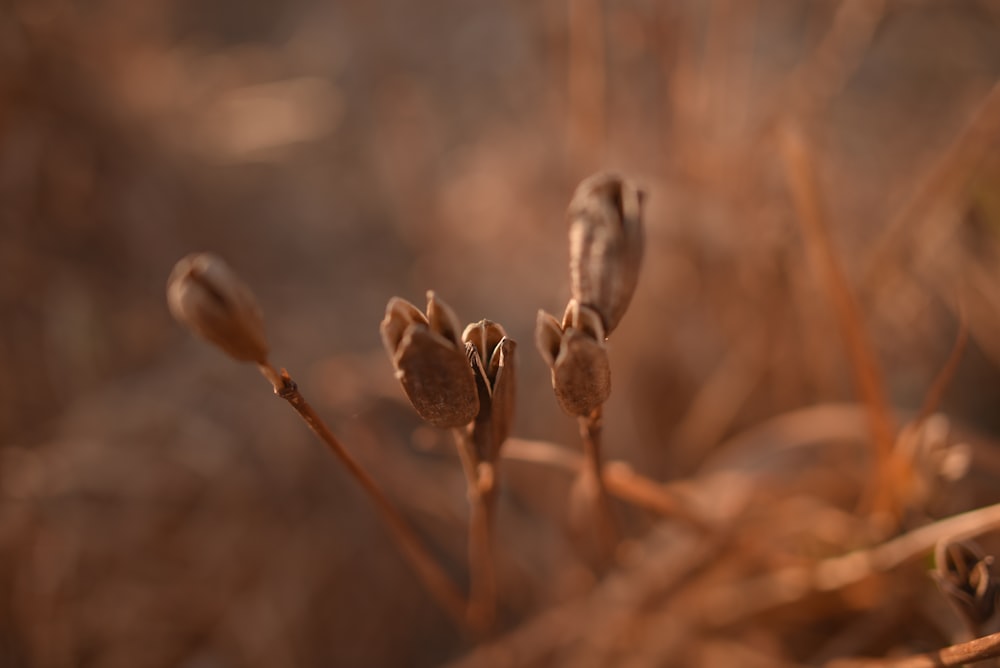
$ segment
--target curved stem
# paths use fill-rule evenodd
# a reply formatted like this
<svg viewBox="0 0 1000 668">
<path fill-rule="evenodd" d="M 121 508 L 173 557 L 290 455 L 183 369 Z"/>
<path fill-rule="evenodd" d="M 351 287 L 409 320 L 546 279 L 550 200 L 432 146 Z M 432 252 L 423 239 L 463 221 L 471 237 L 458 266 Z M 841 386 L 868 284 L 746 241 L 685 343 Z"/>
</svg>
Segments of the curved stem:
<svg viewBox="0 0 1000 668">
<path fill-rule="evenodd" d="M 465 603 L 459 590 L 430 553 L 402 514 L 375 481 L 349 453 L 302 395 L 296 384 L 284 369 L 279 373 L 271 364 L 260 364 L 259 368 L 262 374 L 273 385 L 275 393 L 290 404 L 320 439 L 345 467 L 369 496 L 397 543 L 403 555 L 409 562 L 431 595 L 444 611 L 462 625 L 465 621 Z"/>
</svg>

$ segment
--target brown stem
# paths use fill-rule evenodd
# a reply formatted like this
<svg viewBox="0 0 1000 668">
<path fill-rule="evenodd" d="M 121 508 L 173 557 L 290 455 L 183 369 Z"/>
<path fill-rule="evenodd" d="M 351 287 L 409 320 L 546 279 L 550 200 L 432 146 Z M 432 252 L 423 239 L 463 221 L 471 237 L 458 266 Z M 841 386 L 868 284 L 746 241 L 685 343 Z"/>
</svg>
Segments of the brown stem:
<svg viewBox="0 0 1000 668">
<path fill-rule="evenodd" d="M 872 659 L 840 659 L 827 664 L 827 668 L 941 668 L 954 667 L 986 659 L 1000 657 L 1000 633 L 997 633 L 954 645 L 933 652 L 902 658 Z"/>
<path fill-rule="evenodd" d="M 598 406 L 587 416 L 580 416 L 579 421 L 580 431 L 584 453 L 584 464 L 580 476 L 591 476 L 596 492 L 593 510 L 604 558 L 610 560 L 618 541 L 619 532 L 614 517 L 606 483 L 601 451 L 602 421 L 602 407 Z"/>
<path fill-rule="evenodd" d="M 431 595 L 444 611 L 462 625 L 465 621 L 465 603 L 460 592 L 435 559 L 424 546 L 419 537 L 396 507 L 373 479 L 349 453 L 301 394 L 296 384 L 285 370 L 279 372 L 267 363 L 259 365 L 260 372 L 273 385 L 275 394 L 288 402 L 345 467 L 369 496 L 395 539 L 403 555 L 414 569 Z"/>
<path fill-rule="evenodd" d="M 711 521 L 690 505 L 686 498 L 669 487 L 634 471 L 628 464 L 622 461 L 613 461 L 602 464 L 602 476 L 608 494 L 628 504 L 668 518 L 677 519 L 707 534 L 714 530 Z M 576 452 L 548 442 L 519 439 L 509 439 L 502 453 L 503 459 L 542 464 L 562 469 L 568 472 L 579 474 L 587 464 L 585 458 Z"/>
<path fill-rule="evenodd" d="M 470 508 L 468 552 L 469 556 L 470 588 L 468 607 L 466 613 L 467 623 L 474 629 L 481 632 L 488 630 L 492 625 L 495 618 L 497 597 L 493 551 L 493 520 L 495 513 L 495 474 L 492 463 L 479 461 L 473 439 L 468 429 L 459 427 L 453 430 L 457 448 L 466 478 Z"/>
</svg>

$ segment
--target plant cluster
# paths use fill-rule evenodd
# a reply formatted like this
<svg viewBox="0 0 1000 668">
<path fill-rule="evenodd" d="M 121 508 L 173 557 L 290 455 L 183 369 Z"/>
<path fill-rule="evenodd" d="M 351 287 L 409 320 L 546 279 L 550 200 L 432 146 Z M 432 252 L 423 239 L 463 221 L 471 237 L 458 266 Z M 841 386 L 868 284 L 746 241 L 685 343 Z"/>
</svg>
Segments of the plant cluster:
<svg viewBox="0 0 1000 668">
<path fill-rule="evenodd" d="M 517 345 L 500 324 L 486 319 L 462 327 L 456 313 L 434 291 L 428 291 L 425 311 L 398 296 L 389 300 L 380 329 L 382 341 L 404 392 L 418 415 L 433 427 L 451 430 L 466 479 L 470 505 L 468 550 L 470 578 L 467 597 L 462 595 L 378 483 L 355 459 L 310 406 L 287 371 L 272 366 L 262 312 L 251 290 L 219 256 L 198 252 L 179 260 L 168 281 L 167 299 L 172 315 L 197 335 L 238 361 L 255 363 L 279 396 L 288 401 L 364 488 L 429 592 L 456 620 L 481 633 L 494 625 L 498 601 L 493 553 L 501 450 L 509 435 L 515 409 Z M 643 191 L 618 173 L 599 173 L 581 182 L 568 207 L 571 295 L 561 320 L 539 310 L 535 335 L 538 351 L 551 370 L 552 389 L 562 408 L 579 421 L 584 457 L 572 495 L 570 519 L 577 534 L 595 538 L 595 565 L 611 566 L 618 536 L 601 455 L 602 406 L 611 394 L 611 374 L 607 351 L 608 338 L 626 313 L 637 284 L 643 252 Z M 635 488 L 627 479 L 619 488 Z"/>
</svg>

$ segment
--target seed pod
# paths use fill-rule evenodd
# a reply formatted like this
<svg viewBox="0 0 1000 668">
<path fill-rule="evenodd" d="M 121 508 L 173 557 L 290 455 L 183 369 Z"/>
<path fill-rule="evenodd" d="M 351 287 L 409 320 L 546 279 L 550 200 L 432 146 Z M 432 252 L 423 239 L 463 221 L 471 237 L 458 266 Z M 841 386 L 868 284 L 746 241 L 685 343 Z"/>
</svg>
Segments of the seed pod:
<svg viewBox="0 0 1000 668">
<path fill-rule="evenodd" d="M 940 589 L 952 605 L 975 634 L 979 633 L 979 628 L 995 614 L 998 591 L 998 584 L 991 571 L 994 560 L 992 556 L 985 555 L 979 546 L 970 541 L 958 542 L 950 542 L 942 541 L 935 548 L 935 569 L 933 575 Z"/>
<path fill-rule="evenodd" d="M 432 292 L 428 292 L 427 315 L 405 300 L 393 297 L 388 303 L 385 316 L 380 327 L 383 342 L 406 394 L 419 416 L 434 426 L 446 428 L 468 425 L 476 416 L 480 408 L 475 378 L 467 356 L 465 346 L 458 337 L 459 322 L 452 310 Z"/>
<path fill-rule="evenodd" d="M 480 461 L 494 462 L 503 443 L 508 437 L 513 417 L 516 389 L 515 358 L 516 342 L 506 336 L 504 329 L 497 323 L 487 320 L 483 320 L 467 326 L 462 336 L 476 380 L 480 407 L 474 427 L 473 436 Z"/>
<path fill-rule="evenodd" d="M 167 282 L 167 303 L 173 316 L 198 336 L 213 344 L 238 361 L 266 362 L 269 352 L 261 311 L 252 292 L 221 258 L 209 253 L 195 253 L 182 258 L 173 269 Z"/>
<path fill-rule="evenodd" d="M 569 224 L 571 289 L 573 298 L 581 304 L 595 309 L 601 316 L 606 333 L 610 334 L 617 326 L 627 309 L 636 288 L 644 247 L 644 236 L 642 219 L 645 194 L 631 182 L 614 173 L 599 173 L 583 181 L 578 187 L 570 203 L 567 214 Z"/>
<path fill-rule="evenodd" d="M 604 342 L 604 329 L 599 315 L 592 309 L 571 299 L 561 323 L 544 311 L 539 311 L 536 327 L 536 344 L 543 358 L 551 368 L 553 389 L 560 404 L 568 414 L 585 417 L 609 398 L 611 389 L 610 378 L 610 366 Z"/>
</svg>

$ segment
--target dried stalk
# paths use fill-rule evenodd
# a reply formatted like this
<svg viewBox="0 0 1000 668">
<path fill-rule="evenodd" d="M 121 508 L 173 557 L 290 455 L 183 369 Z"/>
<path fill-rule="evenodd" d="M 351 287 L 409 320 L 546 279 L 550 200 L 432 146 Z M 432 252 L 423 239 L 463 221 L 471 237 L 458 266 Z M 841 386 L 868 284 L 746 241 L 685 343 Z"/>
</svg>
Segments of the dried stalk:
<svg viewBox="0 0 1000 668">
<path fill-rule="evenodd" d="M 825 288 L 834 308 L 837 323 L 850 359 L 856 386 L 867 409 L 872 440 L 875 451 L 875 466 L 866 500 L 874 516 L 881 518 L 898 517 L 899 510 L 894 493 L 901 463 L 894 461 L 893 452 L 897 431 L 887 399 L 884 382 L 871 342 L 864 328 L 861 312 L 833 248 L 825 206 L 822 200 L 813 156 L 800 128 L 788 123 L 781 136 L 781 145 L 787 177 L 810 264 Z"/>
<path fill-rule="evenodd" d="M 375 505 L 405 557 L 418 575 L 433 598 L 445 612 L 460 624 L 465 624 L 465 602 L 460 592 L 435 559 L 426 549 L 418 536 L 400 512 L 374 480 L 350 454 L 302 395 L 297 386 L 285 369 L 279 372 L 267 362 L 258 365 L 261 373 L 273 386 L 275 394 L 289 403 L 318 437 L 347 469 L 352 477 L 359 483 Z"/>
<path fill-rule="evenodd" d="M 591 483 L 595 493 L 593 511 L 596 522 L 599 542 L 603 559 L 611 560 L 620 535 L 613 513 L 606 484 L 602 459 L 602 407 L 598 406 L 589 415 L 578 418 L 584 454 L 584 465 L 581 469 L 579 483 Z"/>
<path fill-rule="evenodd" d="M 676 519 L 704 532 L 713 531 L 711 522 L 689 507 L 685 500 L 661 483 L 637 473 L 626 462 L 612 461 L 601 466 L 601 478 L 608 494 L 622 501 L 666 518 Z M 549 465 L 573 473 L 580 473 L 588 464 L 587 460 L 575 451 L 548 442 L 519 439 L 510 439 L 503 452 L 503 459 Z"/>
<path fill-rule="evenodd" d="M 839 659 L 826 664 L 827 668 L 944 668 L 961 666 L 973 662 L 1000 657 L 1000 632 L 928 653 L 902 658 L 870 659 Z"/>
<path fill-rule="evenodd" d="M 904 233 L 916 222 L 938 208 L 942 202 L 954 196 L 981 162 L 1000 135 L 1000 83 L 994 85 L 958 135 L 917 187 L 913 194 L 891 218 L 884 231 L 870 252 L 867 260 L 862 283 L 867 287 L 873 287 L 883 283 L 887 269 L 893 266 L 892 258 L 900 256 L 905 249 L 906 242 Z"/>
<path fill-rule="evenodd" d="M 943 519 L 921 527 L 871 548 L 824 559 L 811 566 L 795 566 L 782 569 L 742 583 L 732 583 L 704 597 L 706 611 L 715 611 L 712 621 L 715 625 L 726 626 L 744 618 L 794 602 L 813 592 L 835 591 L 862 581 L 875 574 L 887 572 L 910 560 L 932 551 L 940 540 L 963 540 L 1000 528 L 1000 503 Z"/>
<path fill-rule="evenodd" d="M 474 629 L 481 632 L 491 628 L 496 615 L 497 597 L 495 566 L 493 553 L 496 498 L 495 478 L 491 464 L 479 461 L 475 444 L 467 428 L 454 428 L 453 432 L 466 480 L 470 507 L 468 552 L 470 576 L 470 590 L 466 616 L 467 623 Z"/>
</svg>

